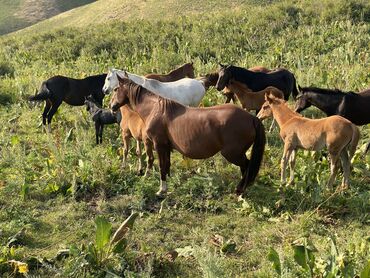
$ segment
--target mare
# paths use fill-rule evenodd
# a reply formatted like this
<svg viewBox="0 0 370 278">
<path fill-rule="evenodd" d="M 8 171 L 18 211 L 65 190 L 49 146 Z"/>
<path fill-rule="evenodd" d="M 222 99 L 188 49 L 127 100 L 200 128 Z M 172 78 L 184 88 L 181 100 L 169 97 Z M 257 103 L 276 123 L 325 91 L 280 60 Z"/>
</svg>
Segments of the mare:
<svg viewBox="0 0 370 278">
<path fill-rule="evenodd" d="M 145 176 L 147 176 L 152 168 L 154 159 L 153 148 L 153 144 L 146 133 L 146 129 L 145 124 L 139 115 L 139 114 L 134 111 L 127 105 L 120 106 L 120 111 L 123 119 L 120 123 L 122 137 L 123 143 L 123 152 L 122 167 L 126 167 L 128 153 L 130 146 L 130 139 L 133 137 L 136 141 L 136 153 L 139 159 L 138 171 L 141 175 L 143 171 L 142 154 L 140 142 L 143 142 L 146 155 L 147 155 L 147 165 L 145 173 Z"/>
<path fill-rule="evenodd" d="M 185 156 L 194 159 L 203 159 L 211 157 L 220 152 L 230 162 L 240 167 L 242 178 L 237 187 L 237 193 L 242 194 L 247 186 L 253 182 L 257 175 L 262 161 L 265 144 L 265 132 L 261 121 L 254 116 L 234 105 L 227 104 L 204 108 L 187 107 L 176 102 L 159 96 L 126 78 L 119 78 L 119 87 L 115 88 L 110 105 L 113 112 L 123 105 L 129 104 L 132 109 L 138 113 L 145 123 L 148 136 L 152 141 L 159 158 L 161 180 L 158 195 L 164 194 L 167 190 L 166 178 L 170 173 L 170 150 L 175 149 Z M 250 161 L 248 160 L 245 153 L 253 143 L 253 147 Z"/>
<path fill-rule="evenodd" d="M 205 88 L 203 82 L 195 79 L 185 78 L 176 81 L 170 82 L 161 82 L 154 79 L 150 79 L 134 74 L 128 72 L 115 69 L 111 69 L 108 73 L 103 88 L 103 92 L 106 94 L 113 90 L 113 89 L 119 85 L 118 77 L 131 79 L 135 83 L 145 88 L 162 97 L 170 99 L 175 101 L 183 105 L 190 106 L 198 106 L 202 99 L 205 94 Z"/>
<path fill-rule="evenodd" d="M 287 70 L 286 69 L 280 68 L 268 73 L 260 72 L 255 72 L 243 68 L 230 65 L 225 66 L 225 65 L 220 64 L 219 77 L 216 85 L 216 89 L 220 91 L 226 87 L 233 80 L 245 84 L 250 90 L 255 92 L 260 91 L 269 86 L 276 87 L 284 93 L 284 99 L 287 100 L 292 92 L 294 100 L 297 95 L 298 95 L 298 91 L 296 87 L 296 80 L 294 74 Z"/>
<path fill-rule="evenodd" d="M 266 101 L 257 117 L 263 119 L 273 115 L 280 128 L 280 135 L 284 143 L 284 150 L 281 162 L 281 183 L 286 184 L 286 167 L 289 160 L 290 172 L 290 177 L 289 184 L 294 183 L 294 170 L 296 153 L 297 149 L 303 149 L 317 151 L 326 146 L 329 152 L 331 165 L 330 166 L 331 174 L 327 184 L 330 190 L 338 170 L 339 158 L 342 162 L 343 172 L 342 189 L 347 188 L 349 184 L 349 179 L 351 162 L 350 161 L 354 154 L 359 140 L 360 135 L 358 127 L 345 118 L 336 115 L 320 119 L 308 119 L 293 111 L 289 108 L 284 100 L 277 98 L 271 94 L 265 94 Z"/>
<path fill-rule="evenodd" d="M 218 72 L 214 72 L 201 77 L 198 79 L 204 82 L 206 90 L 211 86 L 216 86 L 219 76 Z M 226 98 L 225 103 L 230 103 L 231 99 L 235 103 L 236 101 L 235 96 L 231 89 L 227 86 L 223 89 L 223 93 Z M 251 71 L 258 72 L 262 72 L 267 73 L 272 71 L 262 66 L 256 66 L 248 69 Z"/>
<path fill-rule="evenodd" d="M 102 105 L 104 95 L 101 91 L 107 74 L 101 74 L 99 75 L 90 76 L 83 79 L 76 79 L 58 75 L 59 76 L 54 76 L 43 82 L 38 93 L 33 96 L 29 97 L 29 101 L 39 101 L 44 100 L 46 101 L 44 110 L 42 116 L 42 122 L 45 127 L 47 119 L 48 124 L 48 130 L 51 131 L 51 121 L 58 108 L 62 103 L 63 101 L 72 106 L 80 106 L 84 105 L 85 97 L 91 95 L 99 105 Z"/>
<path fill-rule="evenodd" d="M 156 74 L 154 73 L 145 75 L 145 78 L 154 79 L 155 79 L 162 82 L 170 82 L 178 80 L 186 77 L 193 78 L 195 77 L 194 70 L 193 62 L 189 63 L 187 63 L 173 70 L 167 74 Z"/>
<path fill-rule="evenodd" d="M 303 88 L 299 87 L 300 93 L 297 98 L 295 109 L 296 112 L 300 112 L 312 105 L 315 106 L 321 110 L 328 116 L 335 115 L 339 115 L 349 120 L 356 125 L 364 125 L 370 123 L 370 88 L 359 93 L 349 92 L 344 92 L 337 89 L 333 90 L 314 87 L 305 87 Z"/>
<path fill-rule="evenodd" d="M 103 109 L 96 104 L 98 103 L 95 103 L 95 99 L 90 96 L 88 96 L 85 101 L 86 109 L 90 113 L 95 124 L 95 128 L 96 142 L 97 145 L 102 143 L 102 140 L 104 125 L 110 124 L 119 123 L 121 119 L 121 114 L 119 113 L 113 113 L 112 111 L 105 109 Z"/>
</svg>

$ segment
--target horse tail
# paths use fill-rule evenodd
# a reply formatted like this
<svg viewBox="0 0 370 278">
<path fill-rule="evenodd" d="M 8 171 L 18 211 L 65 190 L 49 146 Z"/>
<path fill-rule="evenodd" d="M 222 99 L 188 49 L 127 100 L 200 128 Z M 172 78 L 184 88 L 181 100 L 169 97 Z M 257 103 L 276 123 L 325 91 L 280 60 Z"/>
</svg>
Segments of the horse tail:
<svg viewBox="0 0 370 278">
<path fill-rule="evenodd" d="M 29 97 L 29 101 L 40 101 L 49 99 L 51 97 L 51 93 L 47 86 L 46 82 L 43 82 L 41 86 L 41 88 L 39 92 L 33 96 Z"/>
<path fill-rule="evenodd" d="M 352 136 L 351 141 L 350 141 L 348 146 L 349 158 L 351 160 L 355 153 L 360 137 L 360 133 L 359 129 L 356 125 L 352 124 Z M 368 150 L 366 150 L 365 155 L 367 151 Z"/>
<path fill-rule="evenodd" d="M 258 118 L 254 117 L 253 120 L 254 125 L 256 133 L 251 156 L 248 166 L 244 183 L 243 190 L 244 191 L 246 187 L 250 185 L 255 179 L 259 171 L 261 164 L 264 152 L 266 140 L 265 131 L 264 127 L 262 123 Z"/>
<path fill-rule="evenodd" d="M 297 96 L 298 96 L 299 92 L 297 88 L 297 84 L 296 79 L 294 75 L 295 74 L 292 74 L 293 80 L 292 96 L 295 101 Z"/>
</svg>

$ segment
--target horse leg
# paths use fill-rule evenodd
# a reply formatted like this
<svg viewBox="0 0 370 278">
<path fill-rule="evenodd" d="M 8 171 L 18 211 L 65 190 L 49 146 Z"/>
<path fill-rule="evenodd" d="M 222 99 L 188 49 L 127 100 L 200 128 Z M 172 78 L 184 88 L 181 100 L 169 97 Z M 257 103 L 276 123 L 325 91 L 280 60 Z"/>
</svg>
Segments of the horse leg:
<svg viewBox="0 0 370 278">
<path fill-rule="evenodd" d="M 51 132 L 51 122 L 53 117 L 60 105 L 61 105 L 62 101 L 59 100 L 53 103 L 51 108 L 49 112 L 48 113 L 47 117 L 48 121 L 48 131 Z"/>
<path fill-rule="evenodd" d="M 170 152 L 169 147 L 164 145 L 160 146 L 156 145 L 155 143 L 155 148 L 158 154 L 160 170 L 161 179 L 160 182 L 160 188 L 158 192 L 156 194 L 157 196 L 161 196 L 167 192 L 167 187 L 166 178 L 169 171 L 170 165 Z"/>
<path fill-rule="evenodd" d="M 142 175 L 143 173 L 142 153 L 141 150 L 140 142 L 137 138 L 136 143 L 136 153 L 138 157 L 138 169 L 139 175 Z"/>
<path fill-rule="evenodd" d="M 337 152 L 329 151 L 330 157 L 330 168 L 331 172 L 327 185 L 327 187 L 330 189 L 328 190 L 332 190 L 332 185 L 337 173 L 338 169 L 338 160 L 339 156 Z"/>
<path fill-rule="evenodd" d="M 130 146 L 130 136 L 127 136 L 127 134 L 122 136 L 124 137 L 122 138 L 123 142 L 123 152 L 122 165 L 123 169 L 125 167 L 127 162 L 127 158 Z"/>
<path fill-rule="evenodd" d="M 283 156 L 281 160 L 281 182 L 284 186 L 286 183 L 286 169 L 290 156 L 292 152 L 292 151 L 291 147 L 289 143 L 285 143 L 284 148 Z"/>
<path fill-rule="evenodd" d="M 153 166 L 154 157 L 153 150 L 153 145 L 151 141 L 147 138 L 145 138 L 144 141 L 144 146 L 147 157 L 147 165 L 146 170 L 144 176 L 148 176 Z"/>
<path fill-rule="evenodd" d="M 272 122 L 269 129 L 269 132 L 270 134 L 275 126 L 275 120 L 273 117 Z"/>
<path fill-rule="evenodd" d="M 44 127 L 46 126 L 47 116 L 48 113 L 51 108 L 52 104 L 50 100 L 48 98 L 45 103 L 44 112 L 43 110 L 42 117 L 42 122 Z"/>
<path fill-rule="evenodd" d="M 99 143 L 99 133 L 100 125 L 96 120 L 95 125 L 95 130 L 96 144 L 97 146 Z"/>
<path fill-rule="evenodd" d="M 99 136 L 100 138 L 100 144 L 102 144 L 102 140 L 103 134 L 104 124 L 100 124 Z"/>
<path fill-rule="evenodd" d="M 347 189 L 349 185 L 350 168 L 351 166 L 350 160 L 346 149 L 344 149 L 341 154 L 340 156 L 342 163 L 343 171 L 343 175 L 342 186 L 341 184 L 342 189 Z"/>
<path fill-rule="evenodd" d="M 292 150 L 289 161 L 290 173 L 290 178 L 288 184 L 289 185 L 295 184 L 294 183 L 294 171 L 296 159 L 296 150 Z"/>
<path fill-rule="evenodd" d="M 244 191 L 245 190 L 244 185 L 246 176 L 246 172 L 248 168 L 249 161 L 246 156 L 244 152 L 232 150 L 222 150 L 221 153 L 225 159 L 229 161 L 231 163 L 240 167 L 242 178 L 238 184 L 237 186 L 236 193 L 237 195 L 241 195 Z"/>
</svg>

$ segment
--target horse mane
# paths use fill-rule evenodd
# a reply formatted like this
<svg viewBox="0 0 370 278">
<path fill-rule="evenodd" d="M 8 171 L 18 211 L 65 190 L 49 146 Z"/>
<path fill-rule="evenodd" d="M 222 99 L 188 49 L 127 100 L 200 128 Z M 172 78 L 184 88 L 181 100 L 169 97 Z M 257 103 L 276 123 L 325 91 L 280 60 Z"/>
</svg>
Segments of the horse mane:
<svg viewBox="0 0 370 278">
<path fill-rule="evenodd" d="M 167 74 L 168 75 L 169 75 L 184 69 L 185 67 L 191 64 L 192 63 L 186 63 L 182 65 L 175 69 L 174 69 Z"/>
<path fill-rule="evenodd" d="M 323 94 L 331 94 L 342 95 L 344 94 L 357 95 L 355 92 L 351 91 L 345 92 L 338 89 L 337 88 L 333 89 L 327 89 L 315 87 L 305 87 L 300 89 L 302 90 L 300 91 L 307 92 L 313 92 Z"/>
</svg>

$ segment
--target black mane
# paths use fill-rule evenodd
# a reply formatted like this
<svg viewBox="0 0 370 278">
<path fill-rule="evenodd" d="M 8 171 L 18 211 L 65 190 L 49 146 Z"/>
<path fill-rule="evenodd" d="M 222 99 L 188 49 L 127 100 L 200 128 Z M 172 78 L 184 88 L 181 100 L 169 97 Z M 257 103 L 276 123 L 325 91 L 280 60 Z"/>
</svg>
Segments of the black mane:
<svg viewBox="0 0 370 278">
<path fill-rule="evenodd" d="M 315 87 L 304 87 L 300 89 L 303 93 L 306 92 L 313 92 L 323 94 L 341 94 L 339 95 L 346 94 L 356 94 L 355 92 L 351 91 L 345 92 L 340 90 L 336 88 L 337 89 L 327 89 Z"/>
</svg>

